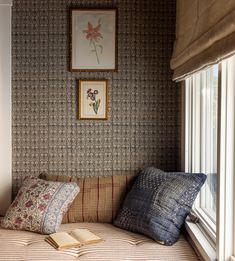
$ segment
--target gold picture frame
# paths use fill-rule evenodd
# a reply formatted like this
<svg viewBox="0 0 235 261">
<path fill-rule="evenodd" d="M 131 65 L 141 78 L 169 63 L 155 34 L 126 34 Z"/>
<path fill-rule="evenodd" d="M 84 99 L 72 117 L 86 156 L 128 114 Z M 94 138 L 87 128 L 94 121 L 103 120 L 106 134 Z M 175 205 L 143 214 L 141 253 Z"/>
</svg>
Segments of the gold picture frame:
<svg viewBox="0 0 235 261">
<path fill-rule="evenodd" d="M 107 120 L 108 116 L 108 81 L 106 80 L 88 80 L 80 79 L 78 85 L 79 90 L 78 107 L 78 119 L 81 120 Z"/>
</svg>

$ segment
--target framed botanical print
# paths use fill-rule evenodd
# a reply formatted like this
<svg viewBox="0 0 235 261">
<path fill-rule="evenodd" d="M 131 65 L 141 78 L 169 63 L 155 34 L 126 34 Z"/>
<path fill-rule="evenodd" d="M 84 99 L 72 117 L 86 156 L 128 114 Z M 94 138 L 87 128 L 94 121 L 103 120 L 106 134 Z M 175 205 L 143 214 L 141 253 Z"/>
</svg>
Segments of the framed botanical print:
<svg viewBox="0 0 235 261">
<path fill-rule="evenodd" d="M 115 71 L 117 62 L 116 51 L 116 23 L 117 9 L 71 9 L 71 71 Z"/>
<path fill-rule="evenodd" d="M 106 120 L 107 118 L 108 99 L 107 96 L 107 80 L 79 80 L 79 102 L 78 100 L 79 108 L 79 112 L 78 114 L 80 119 L 88 120 L 89 119 Z"/>
</svg>

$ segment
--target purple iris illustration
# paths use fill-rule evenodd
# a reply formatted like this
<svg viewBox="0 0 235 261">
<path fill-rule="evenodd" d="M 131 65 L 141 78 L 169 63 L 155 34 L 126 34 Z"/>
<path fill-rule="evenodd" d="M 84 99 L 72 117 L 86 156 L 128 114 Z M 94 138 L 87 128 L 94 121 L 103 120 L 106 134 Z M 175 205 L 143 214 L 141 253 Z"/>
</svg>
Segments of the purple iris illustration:
<svg viewBox="0 0 235 261">
<path fill-rule="evenodd" d="M 100 99 L 96 99 L 96 95 L 99 93 L 98 90 L 94 90 L 94 92 L 92 89 L 88 89 L 87 92 L 87 99 L 89 99 L 93 102 L 89 103 L 89 107 L 90 105 L 93 109 L 96 115 L 98 112 L 98 110 L 100 106 L 101 101 Z"/>
</svg>

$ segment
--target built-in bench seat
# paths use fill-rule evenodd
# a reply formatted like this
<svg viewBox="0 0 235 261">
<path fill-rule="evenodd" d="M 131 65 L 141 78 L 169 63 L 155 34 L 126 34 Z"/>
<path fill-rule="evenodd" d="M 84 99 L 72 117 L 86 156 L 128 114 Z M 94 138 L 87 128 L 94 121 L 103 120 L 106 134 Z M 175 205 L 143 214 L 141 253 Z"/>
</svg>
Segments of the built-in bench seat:
<svg viewBox="0 0 235 261">
<path fill-rule="evenodd" d="M 164 246 L 145 236 L 120 229 L 112 225 L 113 220 L 119 207 L 135 176 L 136 175 L 117 175 L 105 177 L 78 178 L 74 177 L 43 175 L 43 179 L 58 181 L 76 181 L 80 188 L 80 192 L 68 211 L 64 216 L 63 223 L 60 227 L 60 231 L 69 231 L 78 228 L 87 228 L 104 239 L 104 242 L 83 246 L 80 248 L 63 251 L 59 251 L 55 249 L 44 240 L 46 235 L 23 231 L 3 229 L 0 228 L 0 261 L 57 261 L 61 260 L 66 261 L 74 260 L 85 261 L 169 261 L 198 261 L 198 257 L 189 243 L 183 235 L 175 245 L 171 246 Z"/>
</svg>

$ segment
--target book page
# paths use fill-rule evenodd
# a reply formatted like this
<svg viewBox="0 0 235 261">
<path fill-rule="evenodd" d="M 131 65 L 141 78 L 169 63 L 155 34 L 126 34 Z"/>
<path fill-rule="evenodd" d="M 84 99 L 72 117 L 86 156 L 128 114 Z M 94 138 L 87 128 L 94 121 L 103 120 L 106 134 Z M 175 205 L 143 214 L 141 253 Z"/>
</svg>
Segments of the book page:
<svg viewBox="0 0 235 261">
<path fill-rule="evenodd" d="M 83 244 L 95 243 L 103 241 L 100 237 L 91 232 L 87 229 L 76 229 L 70 232 L 70 234 L 80 242 Z"/>
<path fill-rule="evenodd" d="M 58 248 L 68 247 L 75 246 L 79 246 L 81 245 L 79 241 L 76 240 L 76 239 L 66 232 L 60 232 L 52 234 L 51 233 L 50 237 Z"/>
</svg>

